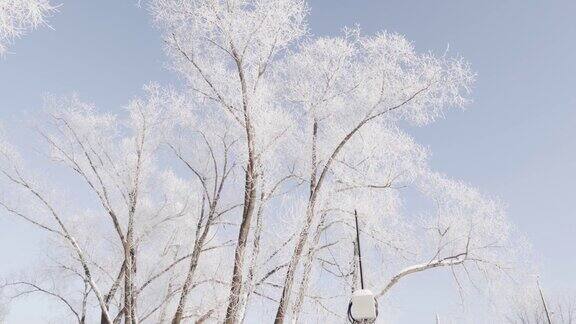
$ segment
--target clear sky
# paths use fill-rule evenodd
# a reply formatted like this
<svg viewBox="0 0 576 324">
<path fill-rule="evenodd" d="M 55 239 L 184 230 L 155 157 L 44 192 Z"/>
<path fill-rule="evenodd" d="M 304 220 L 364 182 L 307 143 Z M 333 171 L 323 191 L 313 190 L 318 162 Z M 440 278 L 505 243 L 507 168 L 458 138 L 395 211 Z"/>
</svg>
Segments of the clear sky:
<svg viewBox="0 0 576 324">
<path fill-rule="evenodd" d="M 541 261 L 544 285 L 550 292 L 567 289 L 576 292 L 576 259 L 573 254 L 576 243 L 576 206 L 575 202 L 576 166 L 576 2 L 572 0 L 527 1 L 523 0 L 437 0 L 311 0 L 310 31 L 316 35 L 335 35 L 343 26 L 358 23 L 366 34 L 386 29 L 406 35 L 420 51 L 444 52 L 448 45 L 452 54 L 464 56 L 478 74 L 473 94 L 474 102 L 466 111 L 449 113 L 447 119 L 414 132 L 420 142 L 430 147 L 433 153 L 432 164 L 438 170 L 476 185 L 484 192 L 497 196 L 508 205 L 509 215 L 520 231 L 527 235 Z M 159 33 L 151 26 L 146 11 L 136 6 L 136 0 L 60 0 L 59 12 L 50 19 L 53 29 L 38 30 L 18 41 L 11 49 L 14 53 L 0 60 L 0 119 L 25 145 L 29 132 L 23 130 L 27 116 L 41 108 L 43 93 L 66 94 L 76 91 L 83 99 L 94 102 L 103 110 L 116 111 L 141 92 L 142 85 L 152 80 L 165 84 L 179 82 L 165 66 Z M 400 319 L 402 323 L 432 323 L 436 312 L 441 314 L 449 308 L 443 300 L 455 297 L 453 289 L 439 284 L 448 279 L 439 274 L 428 274 L 400 285 L 392 298 L 405 314 Z M 39 250 L 30 227 L 0 217 L 0 274 L 15 270 L 28 262 L 27 253 Z M 32 299 L 14 306 L 9 323 L 43 323 L 41 312 L 49 311 L 37 300 Z M 418 287 L 427 282 L 424 291 Z"/>
</svg>

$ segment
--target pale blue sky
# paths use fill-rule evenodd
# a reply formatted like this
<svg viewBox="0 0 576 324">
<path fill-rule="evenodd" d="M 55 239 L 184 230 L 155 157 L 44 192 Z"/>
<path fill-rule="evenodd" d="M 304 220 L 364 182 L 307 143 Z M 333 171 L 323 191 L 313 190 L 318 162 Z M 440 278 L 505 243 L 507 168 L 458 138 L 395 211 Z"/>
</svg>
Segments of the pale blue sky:
<svg viewBox="0 0 576 324">
<path fill-rule="evenodd" d="M 315 35 L 337 34 L 342 26 L 358 23 L 366 34 L 385 29 L 406 35 L 419 50 L 443 53 L 449 43 L 451 53 L 466 57 L 478 75 L 473 94 L 474 102 L 465 112 L 455 112 L 436 124 L 415 131 L 418 141 L 429 146 L 433 152 L 432 163 L 436 169 L 476 185 L 484 192 L 495 195 L 508 204 L 509 216 L 521 231 L 527 235 L 541 259 L 544 285 L 551 291 L 564 287 L 576 291 L 576 259 L 572 253 L 576 244 L 576 210 L 574 185 L 576 181 L 576 18 L 576 2 L 572 0 L 486 0 L 482 1 L 460 0 L 311 0 L 310 30 Z M 102 109 L 116 111 L 141 92 L 142 85 L 152 80 L 165 84 L 177 82 L 175 76 L 165 68 L 159 33 L 151 26 L 146 12 L 136 6 L 136 0 L 62 0 L 59 12 L 50 20 L 54 30 L 43 28 L 18 41 L 12 48 L 13 54 L 0 61 L 0 120 L 15 132 L 22 143 L 26 143 L 29 134 L 20 127 L 28 114 L 40 109 L 43 93 L 67 94 L 75 90 L 83 99 L 94 102 Z M 442 313 L 447 307 L 441 300 L 455 297 L 452 287 L 444 287 L 438 283 L 426 285 L 427 291 L 418 290 L 418 285 L 424 282 L 443 282 L 443 275 L 434 274 L 419 277 L 400 286 L 394 298 L 406 314 L 401 317 L 402 323 L 432 323 L 435 311 Z M 29 227 L 0 218 L 0 253 L 3 257 L 2 273 L 16 269 L 24 262 L 27 252 L 37 250 L 36 241 L 26 242 L 27 238 L 34 236 Z M 41 314 L 25 310 L 25 303 L 14 306 L 10 323 L 40 323 Z"/>
</svg>

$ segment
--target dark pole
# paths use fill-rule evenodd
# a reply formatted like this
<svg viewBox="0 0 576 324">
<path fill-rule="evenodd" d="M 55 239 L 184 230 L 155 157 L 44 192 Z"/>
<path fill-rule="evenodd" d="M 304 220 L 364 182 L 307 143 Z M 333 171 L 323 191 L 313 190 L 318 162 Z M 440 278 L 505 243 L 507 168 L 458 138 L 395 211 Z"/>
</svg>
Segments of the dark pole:
<svg viewBox="0 0 576 324">
<path fill-rule="evenodd" d="M 544 296 L 541 288 L 539 282 L 538 278 L 537 280 L 537 284 L 541 299 L 546 316 L 548 324 L 552 324 L 551 318 L 549 312 Z"/>
<path fill-rule="evenodd" d="M 360 240 L 359 227 L 358 222 L 357 211 L 355 210 L 354 212 L 356 228 L 357 239 L 357 243 L 359 262 L 360 277 L 361 283 L 361 288 L 364 289 L 364 282 L 363 275 L 362 260 L 361 251 Z"/>
</svg>

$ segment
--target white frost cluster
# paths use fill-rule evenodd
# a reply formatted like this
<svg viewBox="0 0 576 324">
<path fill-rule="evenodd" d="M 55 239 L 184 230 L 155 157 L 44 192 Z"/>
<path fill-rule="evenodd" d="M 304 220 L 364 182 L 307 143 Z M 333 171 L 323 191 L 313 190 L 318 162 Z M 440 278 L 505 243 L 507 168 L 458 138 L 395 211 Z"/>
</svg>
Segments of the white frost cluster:
<svg viewBox="0 0 576 324">
<path fill-rule="evenodd" d="M 8 49 L 8 47 L 14 40 L 23 36 L 30 30 L 46 24 L 46 18 L 55 8 L 50 4 L 48 0 L 0 0 L 0 54 L 4 54 Z"/>
</svg>

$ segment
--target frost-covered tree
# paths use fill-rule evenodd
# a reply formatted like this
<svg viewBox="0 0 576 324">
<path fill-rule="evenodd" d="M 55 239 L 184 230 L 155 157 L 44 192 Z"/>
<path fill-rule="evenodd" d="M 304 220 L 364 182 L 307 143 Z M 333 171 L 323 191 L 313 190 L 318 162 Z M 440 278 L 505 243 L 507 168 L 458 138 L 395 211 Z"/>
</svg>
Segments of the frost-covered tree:
<svg viewBox="0 0 576 324">
<path fill-rule="evenodd" d="M 189 89 L 208 110 L 219 112 L 243 135 L 240 156 L 245 172 L 244 202 L 236 244 L 225 323 L 236 323 L 248 312 L 253 298 L 263 298 L 271 303 L 254 311 L 269 317 L 268 307 L 276 308 L 275 322 L 282 323 L 288 316 L 297 322 L 315 310 L 323 316 L 337 315 L 331 305 L 342 304 L 347 294 L 334 296 L 325 291 L 344 292 L 335 285 L 355 286 L 354 279 L 351 214 L 357 209 L 372 240 L 370 252 L 382 260 L 371 270 L 382 279 L 385 265 L 398 267 L 388 281 L 378 283 L 379 297 L 385 296 L 397 282 L 415 273 L 440 267 L 452 270 L 455 276 L 486 278 L 508 268 L 511 229 L 500 206 L 466 185 L 430 171 L 427 165 L 427 150 L 416 143 L 403 129 L 406 124 L 424 125 L 444 116 L 449 109 L 464 107 L 473 76 L 464 60 L 416 53 L 412 45 L 401 36 L 386 32 L 367 37 L 354 30 L 345 30 L 343 37 L 325 38 L 306 37 L 305 19 L 307 8 L 303 1 L 153 1 L 152 14 L 165 33 L 167 49 L 173 60 L 173 68 L 185 77 Z M 404 215 L 401 205 L 412 198 L 404 187 L 415 188 L 433 203 L 418 217 Z M 246 263 L 248 241 L 252 241 L 251 262 Z M 271 248 L 268 258 L 261 250 L 262 245 Z M 281 198 L 267 193 L 279 189 Z M 254 215 L 265 223 L 253 224 Z M 326 280 L 326 274 L 333 274 L 333 281 Z"/>
<path fill-rule="evenodd" d="M 243 206 L 234 259 L 227 313 L 227 323 L 236 321 L 243 287 L 246 250 L 258 198 L 261 179 L 261 166 L 267 148 L 276 144 L 278 139 L 289 125 L 284 125 L 288 118 L 282 118 L 286 113 L 278 103 L 271 84 L 267 79 L 279 54 L 305 33 L 306 29 L 303 22 L 307 9 L 303 1 L 284 0 L 276 1 L 194 1 L 163 0 L 152 2 L 152 12 L 158 23 L 167 28 L 166 39 L 169 51 L 175 60 L 175 68 L 184 74 L 193 90 L 205 101 L 212 101 L 227 113 L 226 117 L 234 121 L 236 127 L 244 131 L 243 156 L 245 172 Z M 175 323 L 180 323 L 179 319 L 175 317 Z"/>
<path fill-rule="evenodd" d="M 172 68 L 185 79 L 181 92 L 149 85 L 145 98 L 132 101 L 123 115 L 104 114 L 75 98 L 49 100 L 48 117 L 37 128 L 49 160 L 69 171 L 68 177 L 42 182 L 8 143 L 2 143 L 0 169 L 5 194 L 0 200 L 5 211 L 52 235 L 52 265 L 45 267 L 45 277 L 17 278 L 4 283 L 17 297 L 23 292 L 41 293 L 61 303 L 80 324 L 98 317 L 101 323 L 266 322 L 344 322 L 350 293 L 359 286 L 353 214 L 359 214 L 368 286 L 382 302 L 396 290 L 397 284 L 427 270 L 442 269 L 450 273 L 463 297 L 471 287 L 489 295 L 499 288 L 498 281 L 512 277 L 522 248 L 501 204 L 466 184 L 431 170 L 428 159 L 429 151 L 409 135 L 410 128 L 429 124 L 468 103 L 474 76 L 464 59 L 417 52 L 403 36 L 386 31 L 366 36 L 357 29 L 345 29 L 339 37 L 311 37 L 306 30 L 307 4 L 301 0 L 152 0 L 149 10 L 163 33 Z M 83 202 L 78 206 L 59 190 L 71 185 L 75 188 L 70 194 Z"/>
<path fill-rule="evenodd" d="M 46 179 L 31 172 L 14 148 L 7 143 L 1 145 L 2 162 L 0 167 L 4 188 L 0 204 L 8 213 L 26 221 L 49 234 L 54 244 L 50 247 L 51 259 L 56 261 L 44 268 L 53 274 L 43 282 L 35 282 L 40 276 L 11 280 L 2 286 L 16 289 L 15 296 L 20 296 L 23 291 L 43 293 L 64 304 L 80 323 L 84 323 L 87 316 L 97 314 L 102 323 L 118 322 L 122 317 L 124 323 L 132 323 L 158 315 L 174 292 L 169 283 L 175 276 L 174 272 L 190 257 L 187 242 L 192 234 L 197 205 L 194 200 L 196 188 L 174 175 L 169 169 L 157 168 L 156 153 L 171 122 L 164 108 L 172 102 L 170 95 L 159 91 L 157 87 L 149 86 L 147 100 L 134 100 L 128 105 L 126 118 L 120 119 L 112 115 L 98 113 L 92 105 L 82 103 L 76 98 L 49 98 L 46 119 L 37 128 L 50 160 L 69 171 L 75 190 L 66 195 L 56 192 L 58 181 L 61 187 L 67 186 L 64 176 L 54 179 Z M 79 199 L 84 194 L 89 200 Z"/>
<path fill-rule="evenodd" d="M 30 30 L 46 24 L 46 18 L 55 8 L 50 4 L 48 0 L 2 0 L 0 3 L 0 55 L 3 55 L 8 49 L 8 47 L 14 40 L 23 36 Z"/>
</svg>

